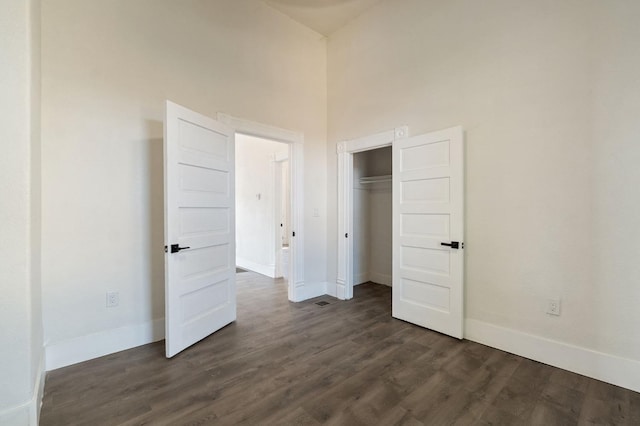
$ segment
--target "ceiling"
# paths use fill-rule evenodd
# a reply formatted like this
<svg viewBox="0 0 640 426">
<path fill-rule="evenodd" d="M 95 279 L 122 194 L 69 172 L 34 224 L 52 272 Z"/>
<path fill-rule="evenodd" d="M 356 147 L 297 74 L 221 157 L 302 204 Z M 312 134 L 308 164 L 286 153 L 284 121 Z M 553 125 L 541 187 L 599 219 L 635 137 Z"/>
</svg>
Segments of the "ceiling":
<svg viewBox="0 0 640 426">
<path fill-rule="evenodd" d="M 345 25 L 350 21 L 357 17 L 382 0 L 263 0 L 269 5 L 302 24 L 326 36 L 327 36 Z"/>
</svg>

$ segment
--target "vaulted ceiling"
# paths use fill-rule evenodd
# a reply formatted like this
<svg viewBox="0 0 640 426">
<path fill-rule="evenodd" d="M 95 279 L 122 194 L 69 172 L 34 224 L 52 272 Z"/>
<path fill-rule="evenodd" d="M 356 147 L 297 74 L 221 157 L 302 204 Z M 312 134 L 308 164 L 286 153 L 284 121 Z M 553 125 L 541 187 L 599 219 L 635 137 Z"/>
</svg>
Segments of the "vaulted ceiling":
<svg viewBox="0 0 640 426">
<path fill-rule="evenodd" d="M 327 36 L 345 25 L 350 21 L 357 17 L 382 0 L 265 0 L 266 3 L 300 23 L 326 36 Z"/>
</svg>

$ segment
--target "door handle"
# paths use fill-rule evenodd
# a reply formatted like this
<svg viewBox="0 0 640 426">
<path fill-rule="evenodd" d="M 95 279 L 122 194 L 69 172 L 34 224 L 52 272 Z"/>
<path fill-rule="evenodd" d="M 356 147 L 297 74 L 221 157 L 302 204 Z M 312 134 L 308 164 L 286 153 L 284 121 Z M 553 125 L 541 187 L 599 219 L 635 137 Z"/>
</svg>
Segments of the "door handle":
<svg viewBox="0 0 640 426">
<path fill-rule="evenodd" d="M 459 249 L 460 247 L 460 243 L 456 241 L 453 241 L 450 243 L 441 242 L 441 246 L 447 246 L 452 248 L 453 249 Z"/>
<path fill-rule="evenodd" d="M 179 244 L 172 244 L 171 247 L 171 253 L 176 253 L 182 250 L 189 249 L 191 248 L 189 247 L 180 247 Z"/>
</svg>

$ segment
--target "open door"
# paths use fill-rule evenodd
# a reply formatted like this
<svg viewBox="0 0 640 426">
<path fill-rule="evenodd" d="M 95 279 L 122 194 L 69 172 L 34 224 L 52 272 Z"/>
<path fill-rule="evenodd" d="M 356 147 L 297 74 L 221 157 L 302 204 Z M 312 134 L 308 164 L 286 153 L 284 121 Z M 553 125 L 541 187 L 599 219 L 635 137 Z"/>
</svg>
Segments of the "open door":
<svg viewBox="0 0 640 426">
<path fill-rule="evenodd" d="M 234 133 L 224 125 L 214 120 L 167 101 L 164 128 L 165 230 L 165 320 L 166 356 L 171 357 L 223 327 L 236 319 L 235 254 Z"/>
<path fill-rule="evenodd" d="M 463 228 L 464 190 L 463 131 L 460 126 L 450 129 L 394 141 L 393 148 L 393 289 L 392 316 L 457 338 L 463 338 Z"/>
</svg>

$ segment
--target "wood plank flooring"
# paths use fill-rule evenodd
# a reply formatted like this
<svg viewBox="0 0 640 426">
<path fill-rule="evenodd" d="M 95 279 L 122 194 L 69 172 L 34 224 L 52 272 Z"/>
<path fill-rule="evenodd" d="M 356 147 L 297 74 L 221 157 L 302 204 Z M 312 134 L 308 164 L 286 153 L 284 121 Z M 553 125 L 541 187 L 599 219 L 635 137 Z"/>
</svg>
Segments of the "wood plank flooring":
<svg viewBox="0 0 640 426">
<path fill-rule="evenodd" d="M 238 274 L 238 320 L 169 361 L 164 356 L 164 341 L 147 345 L 47 373 L 41 425 L 255 425 L 450 425 L 580 425 L 595 424 L 640 425 L 640 394 L 471 342 L 457 340 L 391 318 L 391 288 L 370 283 L 356 287 L 354 300 L 343 302 L 326 296 L 296 304 L 288 302 L 285 283 L 248 272 Z M 328 301 L 329 305 L 319 306 L 317 301 Z"/>
</svg>

